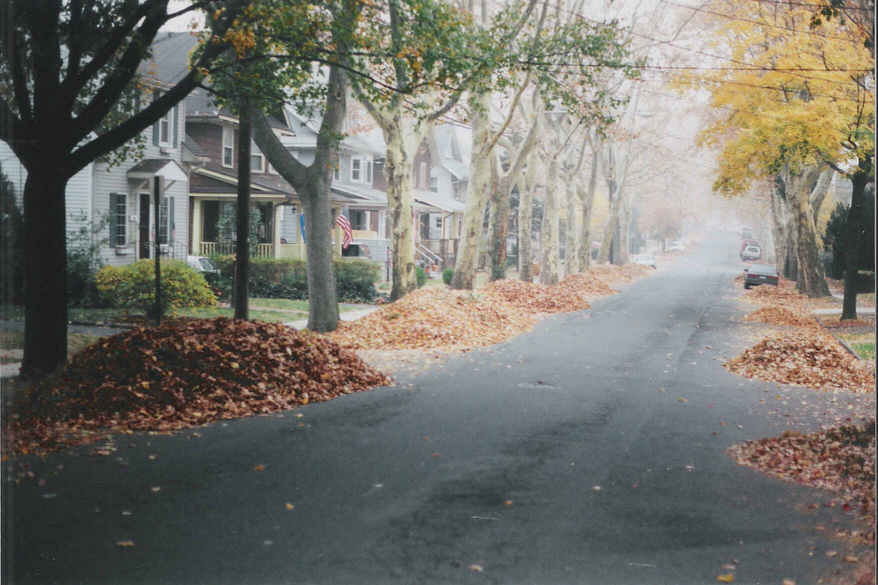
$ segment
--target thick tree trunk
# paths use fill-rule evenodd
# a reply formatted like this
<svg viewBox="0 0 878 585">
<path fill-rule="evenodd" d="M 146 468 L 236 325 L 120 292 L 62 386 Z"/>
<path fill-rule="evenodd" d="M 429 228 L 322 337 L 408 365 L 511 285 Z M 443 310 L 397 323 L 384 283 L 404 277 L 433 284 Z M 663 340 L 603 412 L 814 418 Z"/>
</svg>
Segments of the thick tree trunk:
<svg viewBox="0 0 878 585">
<path fill-rule="evenodd" d="M 809 196 L 817 181 L 816 169 L 808 169 L 805 173 L 793 177 L 792 184 L 796 187 L 787 191 L 794 197 L 793 204 L 793 220 L 796 224 L 796 239 L 797 287 L 798 291 L 811 297 L 829 296 L 829 290 L 825 280 L 823 268 L 819 258 L 817 242 L 816 229 Z"/>
<path fill-rule="evenodd" d="M 309 306 L 308 329 L 319 332 L 333 331 L 338 327 L 338 307 L 333 266 L 333 250 L 331 229 L 333 222 L 330 193 L 330 183 L 327 177 L 318 176 L 299 192 L 305 214 L 305 231 L 307 235 L 306 258 Z"/>
<path fill-rule="evenodd" d="M 66 255 L 66 226 L 65 189 L 68 178 L 61 175 L 51 162 L 55 159 L 46 155 L 46 169 L 35 165 L 29 167 L 23 196 L 24 210 L 24 257 L 25 325 L 24 352 L 21 375 L 30 378 L 39 378 L 49 374 L 65 364 L 67 356 Z"/>
<path fill-rule="evenodd" d="M 581 232 L 581 230 L 578 224 L 581 218 L 577 208 L 575 190 L 575 186 L 571 183 L 567 183 L 566 189 L 567 226 L 566 235 L 566 262 L 565 275 L 575 274 L 581 272 L 581 256 L 577 244 L 582 242 L 578 237 Z"/>
<path fill-rule="evenodd" d="M 511 206 L 512 177 L 508 175 L 500 179 L 493 177 L 490 203 L 493 210 L 491 218 L 491 249 L 490 253 L 491 263 L 491 269 L 490 280 L 500 280 L 506 278 L 507 250 L 507 244 Z"/>
<path fill-rule="evenodd" d="M 473 290 L 483 230 L 483 224 L 490 180 L 490 161 L 491 153 L 488 149 L 488 143 L 491 137 L 490 119 L 489 115 L 491 92 L 487 92 L 477 97 L 473 115 L 473 142 L 470 178 L 468 185 L 462 239 L 460 243 L 452 280 L 451 288 Z"/>
<path fill-rule="evenodd" d="M 239 103 L 238 164 L 236 245 L 236 255 L 234 289 L 234 315 L 236 319 L 249 320 L 249 295 L 248 291 L 250 258 L 250 183 L 251 171 L 250 167 L 251 149 L 251 120 L 248 100 L 244 96 Z"/>
<path fill-rule="evenodd" d="M 856 303 L 857 291 L 857 275 L 860 260 L 857 253 L 859 246 L 859 239 L 863 234 L 862 220 L 865 195 L 865 188 L 868 182 L 871 169 L 871 160 L 867 158 L 861 158 L 858 163 L 858 171 L 851 177 L 852 185 L 851 203 L 848 213 L 845 252 L 845 267 L 843 305 L 841 320 L 857 319 Z"/>
<path fill-rule="evenodd" d="M 533 282 L 532 257 L 532 243 L 531 236 L 533 217 L 533 197 L 534 181 L 527 181 L 521 190 L 519 198 L 518 219 L 518 262 L 519 280 L 526 282 Z M 529 170 L 529 175 L 534 176 Z"/>
<path fill-rule="evenodd" d="M 557 188 L 558 160 L 553 157 L 549 164 L 547 175 L 545 199 L 541 230 L 540 260 L 540 283 L 546 285 L 554 285 L 559 283 L 559 252 L 560 244 L 559 221 L 559 206 Z"/>
<path fill-rule="evenodd" d="M 626 265 L 629 261 L 630 239 L 631 207 L 627 188 L 624 192 L 620 192 L 620 201 L 621 205 L 620 218 L 618 225 L 619 230 L 618 245 L 615 250 L 616 252 L 616 257 L 613 263 L 619 265 Z"/>
<path fill-rule="evenodd" d="M 388 203 L 392 226 L 391 245 L 392 284 L 391 293 L 391 301 L 400 298 L 417 287 L 412 217 L 413 202 L 411 183 L 413 164 L 413 158 L 407 148 L 403 134 L 401 121 L 397 117 L 394 124 L 383 124 L 386 147 L 386 159 L 385 170 L 388 185 L 387 189 Z"/>
<path fill-rule="evenodd" d="M 580 238 L 580 249 L 579 247 L 580 260 L 579 264 L 582 271 L 588 270 L 591 263 L 591 216 L 596 186 L 598 163 L 599 158 L 597 149 L 593 149 L 593 154 L 589 182 L 587 188 L 577 184 L 577 195 L 580 200 L 581 207 Z"/>
</svg>

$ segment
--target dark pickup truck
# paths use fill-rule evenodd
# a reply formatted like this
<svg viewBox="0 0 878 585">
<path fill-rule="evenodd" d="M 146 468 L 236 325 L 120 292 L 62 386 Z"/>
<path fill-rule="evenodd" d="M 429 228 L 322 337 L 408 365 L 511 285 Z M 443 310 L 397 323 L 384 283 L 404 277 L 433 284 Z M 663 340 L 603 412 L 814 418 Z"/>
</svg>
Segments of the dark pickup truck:
<svg viewBox="0 0 878 585">
<path fill-rule="evenodd" d="M 751 286 L 755 286 L 763 284 L 770 284 L 778 287 L 779 277 L 777 270 L 772 266 L 760 264 L 755 264 L 744 270 L 746 275 L 744 286 L 748 290 Z"/>
</svg>

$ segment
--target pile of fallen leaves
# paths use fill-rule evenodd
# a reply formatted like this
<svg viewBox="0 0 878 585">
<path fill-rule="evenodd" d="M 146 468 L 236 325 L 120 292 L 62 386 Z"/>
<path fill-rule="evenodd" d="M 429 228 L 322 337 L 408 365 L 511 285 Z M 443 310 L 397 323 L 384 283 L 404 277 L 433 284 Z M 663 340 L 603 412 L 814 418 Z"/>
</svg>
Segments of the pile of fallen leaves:
<svg viewBox="0 0 878 585">
<path fill-rule="evenodd" d="M 727 369 L 743 376 L 782 383 L 802 385 L 818 389 L 846 389 L 857 392 L 875 392 L 873 371 L 866 365 L 858 361 L 841 347 L 831 336 L 808 329 L 798 333 L 789 333 L 765 339 L 724 364 Z"/>
<path fill-rule="evenodd" d="M 817 321 L 812 317 L 795 313 L 786 308 L 774 306 L 765 306 L 751 313 L 744 317 L 744 321 L 766 323 L 776 325 L 802 327 L 814 327 L 818 325 Z"/>
<path fill-rule="evenodd" d="M 779 286 L 762 285 L 754 287 L 746 291 L 742 298 L 746 301 L 754 304 L 782 306 L 788 310 L 801 314 L 810 314 L 814 307 L 814 301 L 807 296 L 798 292 L 795 288 L 795 282 L 782 280 Z"/>
<path fill-rule="evenodd" d="M 480 292 L 490 296 L 496 297 L 518 309 L 532 313 L 549 313 L 570 312 L 587 309 L 591 307 L 583 295 L 572 287 L 551 286 L 514 280 L 505 279 L 491 282 L 481 289 Z"/>
<path fill-rule="evenodd" d="M 644 265 L 636 264 L 628 264 L 620 266 L 609 264 L 593 265 L 590 269 L 597 278 L 607 283 L 627 283 L 654 272 L 654 269 Z"/>
<path fill-rule="evenodd" d="M 587 297 L 602 296 L 607 296 L 617 294 L 617 290 L 613 289 L 591 272 L 573 274 L 564 278 L 559 285 L 562 288 L 566 288 L 574 291 Z"/>
<path fill-rule="evenodd" d="M 77 354 L 61 374 L 30 390 L 20 412 L 15 415 L 7 429 L 18 452 L 68 444 L 96 429 L 166 431 L 215 421 L 275 411 L 391 383 L 388 377 L 365 364 L 354 353 L 321 336 L 295 330 L 276 323 L 250 322 L 221 318 L 170 322 L 154 328 L 139 328 L 104 339 Z"/>
<path fill-rule="evenodd" d="M 536 320 L 524 312 L 490 295 L 476 296 L 469 292 L 458 291 L 437 287 L 429 287 L 416 290 L 368 315 L 352 322 L 340 322 L 338 329 L 326 336 L 337 343 L 359 349 L 419 349 L 443 347 L 469 348 L 486 346 L 499 343 L 531 328 Z"/>
<path fill-rule="evenodd" d="M 729 448 L 730 455 L 739 463 L 784 479 L 837 492 L 844 510 L 859 513 L 868 523 L 870 531 L 863 536 L 874 544 L 875 534 L 874 518 L 875 508 L 875 462 L 876 454 L 875 419 L 860 425 L 847 425 L 809 434 L 786 430 L 782 436 L 740 443 Z"/>
</svg>

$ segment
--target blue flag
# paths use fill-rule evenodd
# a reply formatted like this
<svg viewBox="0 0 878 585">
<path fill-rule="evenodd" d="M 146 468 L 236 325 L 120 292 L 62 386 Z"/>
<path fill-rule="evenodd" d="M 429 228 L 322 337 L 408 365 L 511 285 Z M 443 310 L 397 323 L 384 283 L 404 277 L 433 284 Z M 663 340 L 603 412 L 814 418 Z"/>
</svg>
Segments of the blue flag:
<svg viewBox="0 0 878 585">
<path fill-rule="evenodd" d="M 299 214 L 300 225 L 301 229 L 303 243 L 307 244 L 306 240 L 305 223 L 305 218 L 304 214 Z"/>
</svg>

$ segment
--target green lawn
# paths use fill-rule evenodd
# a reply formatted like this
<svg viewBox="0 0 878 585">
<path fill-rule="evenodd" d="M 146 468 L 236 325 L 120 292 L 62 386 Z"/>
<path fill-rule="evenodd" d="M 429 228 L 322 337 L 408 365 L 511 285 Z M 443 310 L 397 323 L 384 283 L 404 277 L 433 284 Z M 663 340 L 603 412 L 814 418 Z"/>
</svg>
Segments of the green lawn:
<svg viewBox="0 0 878 585">
<path fill-rule="evenodd" d="M 838 337 L 845 341 L 862 359 L 875 359 L 875 337 L 873 332 L 868 333 L 839 333 Z"/>
<path fill-rule="evenodd" d="M 22 349 L 24 345 L 24 336 L 23 332 L 13 331 L 0 331 L 0 350 L 9 350 Z M 72 357 L 73 355 L 99 339 L 98 337 L 75 333 L 68 333 L 68 358 Z M 1 356 L 0 363 L 8 363 L 21 361 L 18 357 L 13 357 Z"/>
<path fill-rule="evenodd" d="M 856 343 L 851 346 L 857 354 L 863 359 L 874 360 L 875 358 L 875 342 L 860 343 Z"/>
<path fill-rule="evenodd" d="M 272 322 L 285 322 L 308 319 L 308 301 L 302 300 L 258 298 L 250 298 L 249 303 L 251 319 Z M 73 322 L 102 323 L 141 321 L 146 313 L 140 310 L 128 309 L 70 307 L 68 311 L 68 319 Z M 209 318 L 234 316 L 234 310 L 228 307 L 217 306 L 180 309 L 170 316 Z M 24 320 L 24 307 L 3 304 L 0 308 L 0 319 Z M 341 313 L 362 309 L 364 305 L 345 303 L 340 303 L 339 308 Z"/>
</svg>

